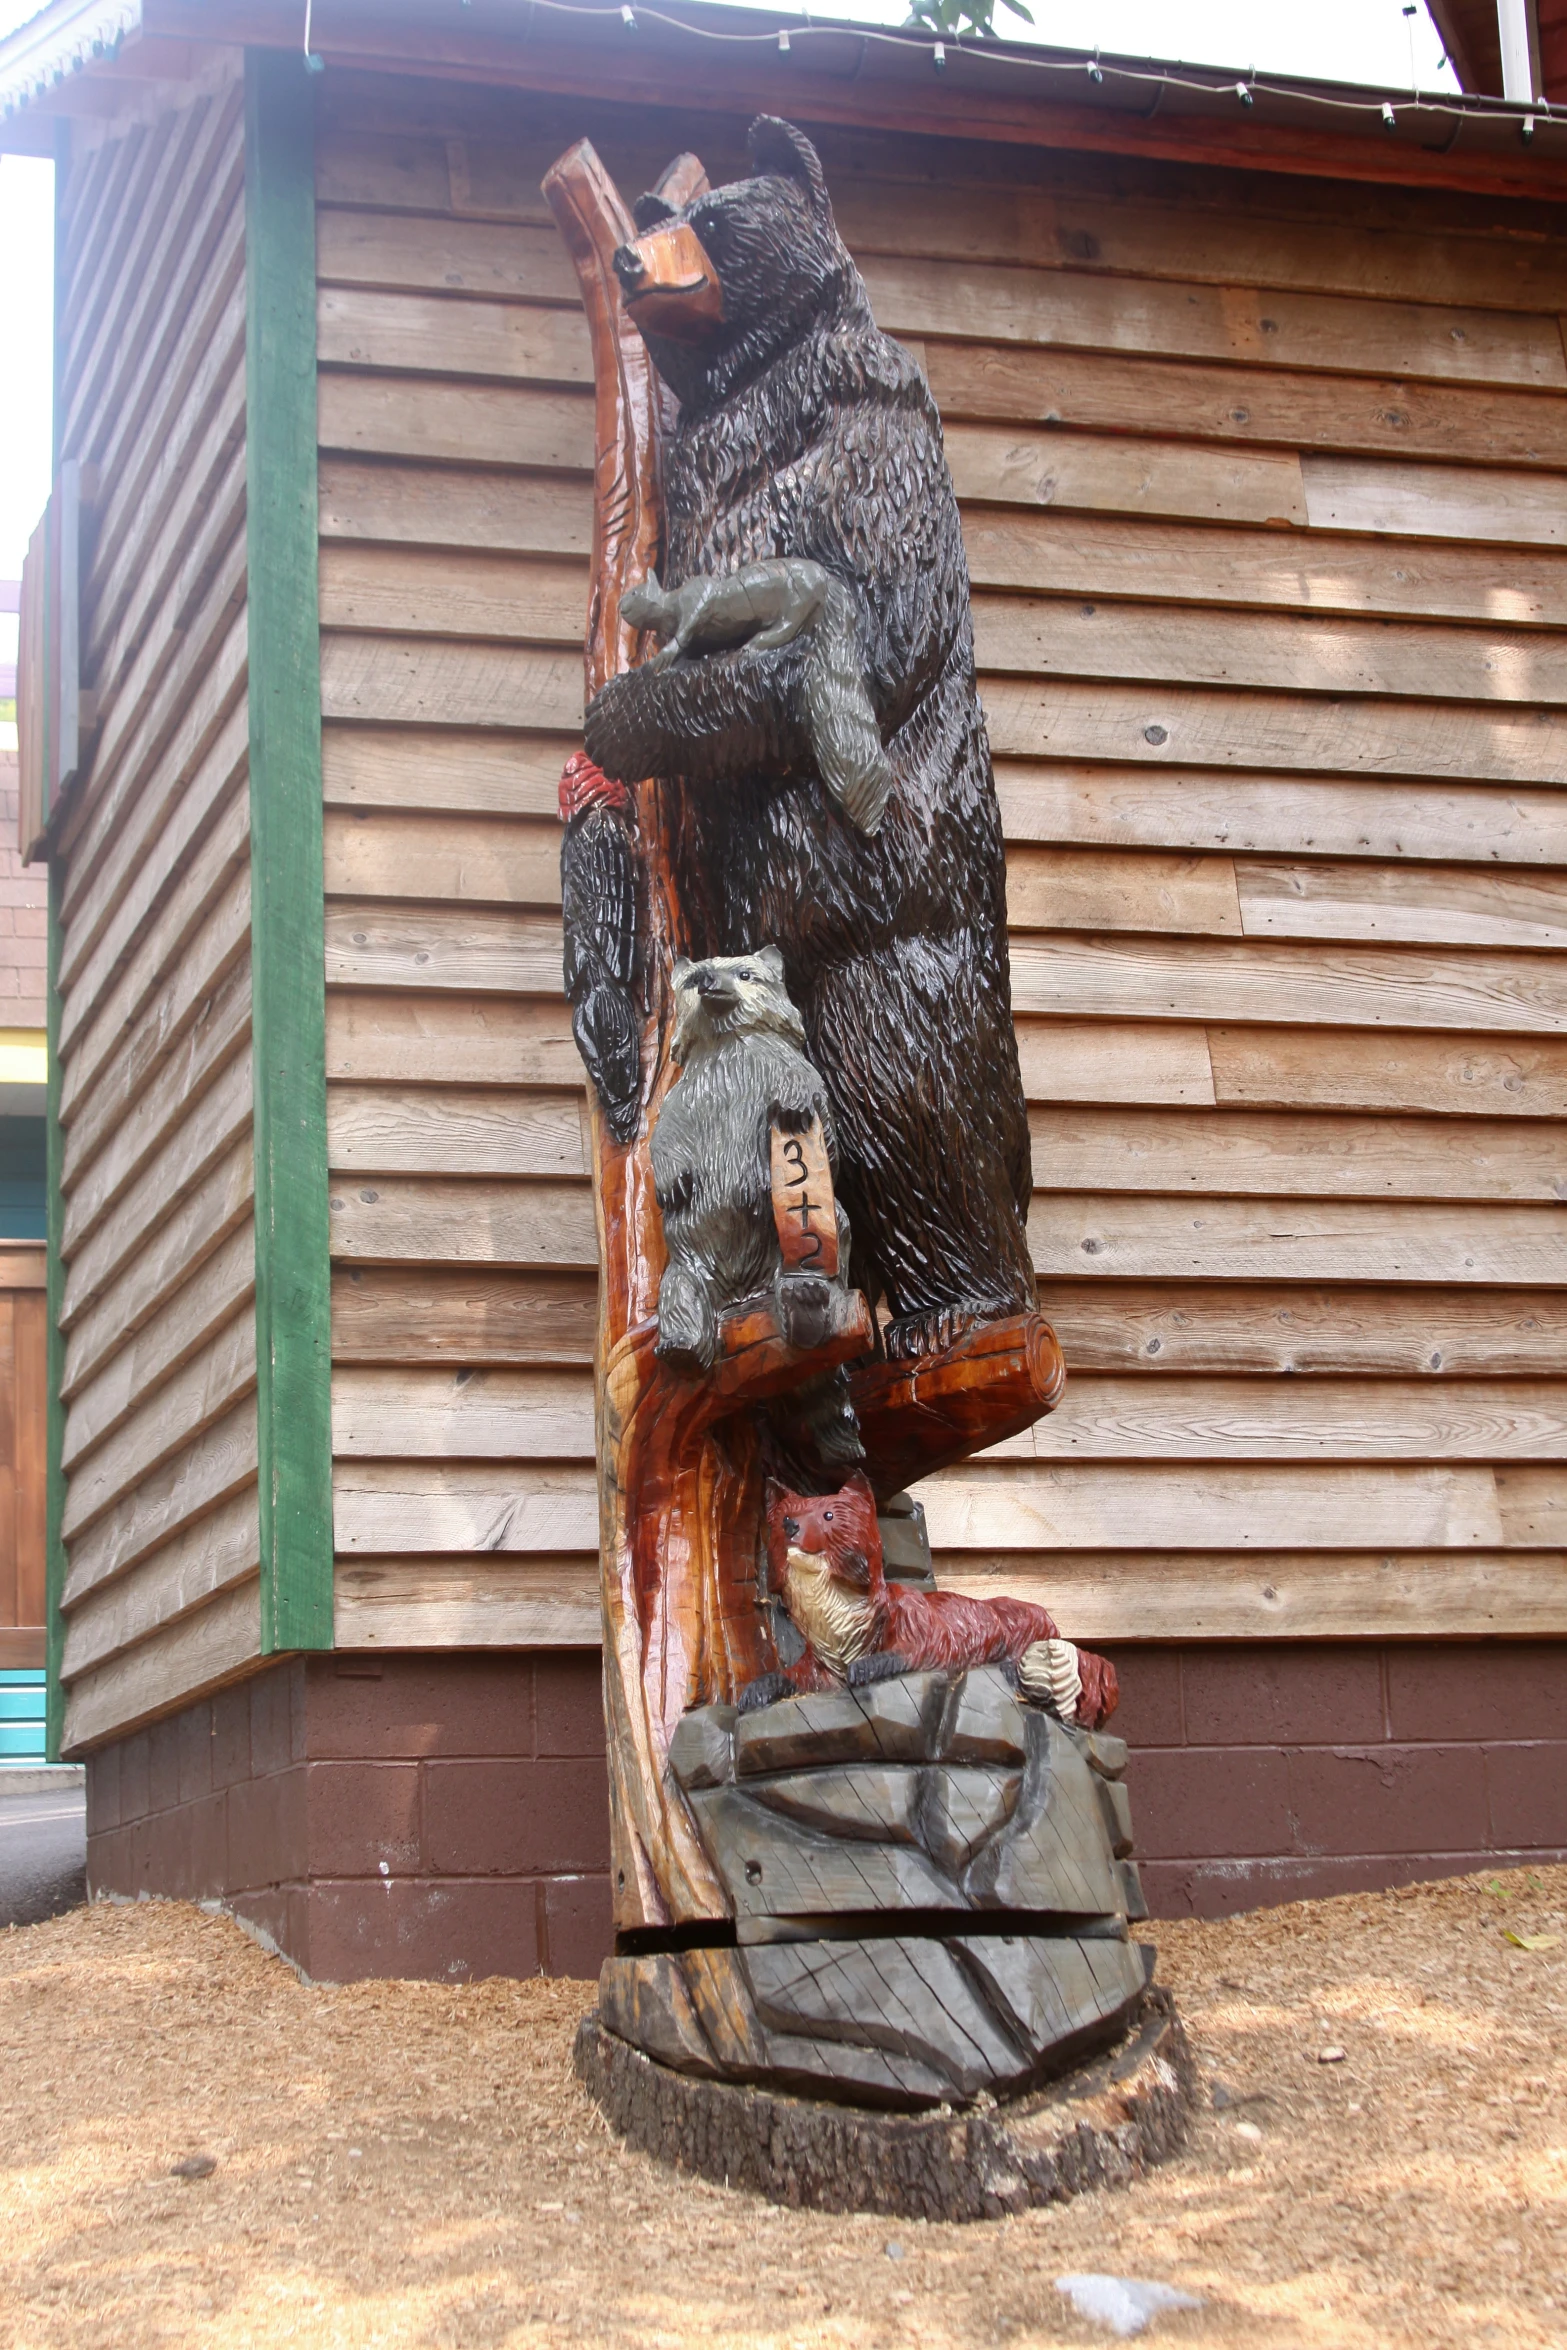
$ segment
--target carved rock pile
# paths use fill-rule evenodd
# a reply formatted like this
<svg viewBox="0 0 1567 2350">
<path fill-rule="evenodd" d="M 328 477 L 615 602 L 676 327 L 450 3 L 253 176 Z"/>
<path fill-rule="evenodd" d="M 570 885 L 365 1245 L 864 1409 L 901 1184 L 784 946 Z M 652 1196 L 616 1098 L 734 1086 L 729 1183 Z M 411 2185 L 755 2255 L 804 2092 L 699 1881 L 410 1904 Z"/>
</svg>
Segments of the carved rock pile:
<svg viewBox="0 0 1567 2350">
<path fill-rule="evenodd" d="M 745 1715 L 713 1705 L 683 1717 L 668 1758 L 733 1904 L 733 1930 L 706 1946 L 611 1958 L 601 1975 L 598 2026 L 681 2075 L 794 2087 L 807 2095 L 910 2110 L 1021 2094 L 1125 2034 L 1143 2011 L 1154 1952 L 1131 1941 L 1128 1924 L 1146 1915 L 1132 1852 L 1123 1742 L 1076 1729 L 1020 1700 L 999 1667 L 959 1673 L 920 1672 L 855 1690 L 792 1697 Z"/>
</svg>

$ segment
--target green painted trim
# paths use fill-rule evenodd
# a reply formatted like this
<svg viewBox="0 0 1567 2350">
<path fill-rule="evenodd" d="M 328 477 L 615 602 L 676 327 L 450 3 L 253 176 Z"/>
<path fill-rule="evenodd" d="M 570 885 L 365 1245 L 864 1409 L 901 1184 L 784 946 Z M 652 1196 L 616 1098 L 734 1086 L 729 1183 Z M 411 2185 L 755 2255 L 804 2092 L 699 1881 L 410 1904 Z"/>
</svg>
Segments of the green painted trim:
<svg viewBox="0 0 1567 2350">
<path fill-rule="evenodd" d="M 325 1053 L 323 816 L 318 599 L 314 83 L 298 50 L 247 51 L 245 62 L 247 329 L 247 502 L 253 1018 L 262 1653 L 333 1645 L 333 1554 L 330 1408 L 330 1315 Z"/>
<path fill-rule="evenodd" d="M 67 1561 L 62 1529 L 66 1490 L 63 1456 L 65 1409 L 62 1393 L 66 1342 L 61 1325 L 64 1283 L 61 1243 L 63 1222 L 62 1165 L 63 1143 L 59 1112 L 60 1099 L 58 970 L 62 930 L 59 907 L 64 872 L 54 860 L 48 865 L 47 966 L 46 1223 L 46 1651 L 47 1683 L 46 1754 L 49 1762 L 59 1761 L 63 1729 L 64 1700 L 61 1678 L 64 1632 L 61 1604 Z"/>
</svg>

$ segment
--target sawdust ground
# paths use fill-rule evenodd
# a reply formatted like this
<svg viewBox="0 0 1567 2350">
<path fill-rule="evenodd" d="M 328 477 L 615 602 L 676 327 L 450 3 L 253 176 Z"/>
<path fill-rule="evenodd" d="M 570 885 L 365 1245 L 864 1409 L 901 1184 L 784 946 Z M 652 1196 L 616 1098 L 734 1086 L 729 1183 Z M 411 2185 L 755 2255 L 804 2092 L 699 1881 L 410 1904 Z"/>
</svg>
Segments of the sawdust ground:
<svg viewBox="0 0 1567 2350">
<path fill-rule="evenodd" d="M 1150 2339 L 1262 2349 L 1567 2343 L 1567 1868 L 1544 1869 L 1283 1908 L 1230 1922 L 1160 1925 L 1160 1977 L 1175 1987 L 1204 2072 L 1206 2104 L 1187 2154 L 1132 2188 L 995 2224 L 948 2228 L 786 2211 L 672 2175 L 614 2142 L 568 2073 L 571 2034 L 590 1992 L 573 1982 L 305 1987 L 226 1922 L 179 1905 L 92 1909 L 0 1936 L 0 2338 L 25 2350 L 140 2350 L 141 2345 L 612 2345 L 625 2350 L 721 2343 L 725 2350 L 962 2350 L 1103 2341 L 1053 2290 L 1059 2273 L 1093 2268 L 1171 2281 L 1206 2298 L 1204 2311 L 1165 2317 Z M 170 2170 L 193 2153 L 216 2158 L 211 2176 L 186 2182 Z M 1554 1948 L 1518 1949 L 1507 1932 L 1561 1935 Z M 1242 2102 L 1211 2108 L 1214 2081 Z"/>
</svg>

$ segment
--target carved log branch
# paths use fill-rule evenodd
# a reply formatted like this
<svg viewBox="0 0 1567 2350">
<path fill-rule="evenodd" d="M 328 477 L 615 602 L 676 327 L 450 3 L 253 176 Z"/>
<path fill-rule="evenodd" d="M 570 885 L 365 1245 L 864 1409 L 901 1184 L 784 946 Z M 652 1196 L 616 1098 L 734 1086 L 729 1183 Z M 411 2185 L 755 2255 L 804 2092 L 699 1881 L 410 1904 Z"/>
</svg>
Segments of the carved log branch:
<svg viewBox="0 0 1567 2350">
<path fill-rule="evenodd" d="M 755 1589 L 762 1487 L 755 1432 L 735 1419 L 721 1442 L 711 1431 L 718 1415 L 737 1410 L 771 1368 L 768 1333 L 726 1333 L 730 1352 L 713 1388 L 669 1373 L 653 1353 L 664 1254 L 647 1135 L 669 1081 L 670 971 L 685 934 L 671 869 L 663 786 L 650 779 L 634 791 L 646 887 L 642 1132 L 628 1148 L 616 1144 L 593 1101 L 601 1285 L 597 1375 L 601 1580 L 616 1923 L 621 1929 L 727 1915 L 730 1906 L 665 1765 L 669 1736 L 687 1706 L 729 1694 L 768 1665 Z M 591 145 L 581 141 L 552 166 L 543 188 L 578 272 L 594 355 L 596 403 L 594 558 L 585 660 L 588 693 L 635 661 L 639 640 L 619 617 L 624 591 L 657 565 L 660 535 L 658 456 L 663 397 L 641 338 L 622 310 L 612 256 L 636 228 Z M 678 206 L 706 184 L 697 158 L 681 156 L 659 191 Z"/>
</svg>

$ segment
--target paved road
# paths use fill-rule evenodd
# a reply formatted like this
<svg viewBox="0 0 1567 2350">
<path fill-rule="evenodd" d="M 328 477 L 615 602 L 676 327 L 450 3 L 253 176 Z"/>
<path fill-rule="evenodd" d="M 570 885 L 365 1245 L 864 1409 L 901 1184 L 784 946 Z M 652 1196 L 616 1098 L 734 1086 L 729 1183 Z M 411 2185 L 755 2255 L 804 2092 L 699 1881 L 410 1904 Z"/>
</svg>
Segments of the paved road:
<svg viewBox="0 0 1567 2350">
<path fill-rule="evenodd" d="M 31 1795 L 0 1794 L 0 1927 L 35 1923 L 85 1901 L 85 1796 L 80 1787 Z"/>
</svg>

